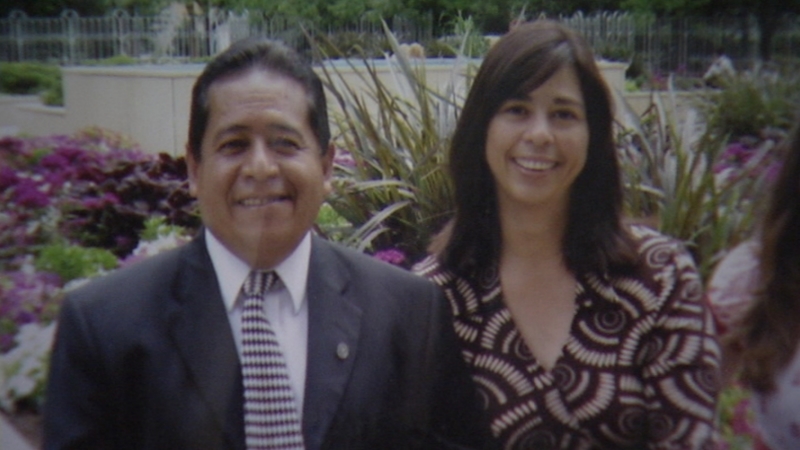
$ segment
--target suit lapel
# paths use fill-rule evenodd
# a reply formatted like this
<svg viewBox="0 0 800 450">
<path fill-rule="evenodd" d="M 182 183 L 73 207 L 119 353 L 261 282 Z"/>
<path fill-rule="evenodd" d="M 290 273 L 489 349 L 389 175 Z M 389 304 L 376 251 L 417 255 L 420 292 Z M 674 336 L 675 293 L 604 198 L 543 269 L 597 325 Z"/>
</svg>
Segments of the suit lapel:
<svg viewBox="0 0 800 450">
<path fill-rule="evenodd" d="M 243 448 L 243 421 L 242 388 L 239 360 L 227 315 L 220 293 L 216 275 L 205 245 L 205 241 L 201 232 L 200 236 L 185 246 L 182 262 L 181 276 L 177 285 L 175 303 L 170 315 L 171 336 L 201 394 L 207 401 L 211 412 L 233 448 Z"/>
<path fill-rule="evenodd" d="M 361 324 L 362 309 L 346 296 L 351 274 L 345 267 L 346 262 L 336 255 L 330 244 L 319 238 L 312 239 L 312 247 L 307 287 L 309 322 L 307 373 L 303 417 L 303 427 L 307 450 L 316 450 L 321 446 L 328 429 L 341 401 L 353 367 Z"/>
</svg>

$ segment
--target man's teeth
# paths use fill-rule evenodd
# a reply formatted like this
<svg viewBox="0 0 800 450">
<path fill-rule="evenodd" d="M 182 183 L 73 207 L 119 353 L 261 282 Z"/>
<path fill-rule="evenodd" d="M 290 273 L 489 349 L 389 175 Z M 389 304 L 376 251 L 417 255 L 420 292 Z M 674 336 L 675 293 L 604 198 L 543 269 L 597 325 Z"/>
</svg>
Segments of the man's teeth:
<svg viewBox="0 0 800 450">
<path fill-rule="evenodd" d="M 254 206 L 261 206 L 270 203 L 277 199 L 271 198 L 253 198 L 249 199 L 245 199 L 240 202 L 243 206 L 253 207 Z"/>
<path fill-rule="evenodd" d="M 531 170 L 547 170 L 552 168 L 555 166 L 555 162 L 549 161 L 544 161 L 521 159 L 516 159 L 517 164 L 526 169 Z"/>
</svg>

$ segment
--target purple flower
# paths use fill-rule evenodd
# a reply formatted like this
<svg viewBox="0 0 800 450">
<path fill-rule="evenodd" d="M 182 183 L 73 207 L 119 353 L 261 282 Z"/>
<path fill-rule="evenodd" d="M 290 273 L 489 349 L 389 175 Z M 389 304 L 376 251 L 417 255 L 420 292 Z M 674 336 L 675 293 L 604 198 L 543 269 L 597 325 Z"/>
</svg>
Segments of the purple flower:
<svg viewBox="0 0 800 450">
<path fill-rule="evenodd" d="M 16 167 L 21 163 L 29 158 L 31 154 L 30 150 L 27 148 L 23 139 L 15 137 L 5 137 L 0 139 L 0 163 L 14 167 Z"/>
<path fill-rule="evenodd" d="M 387 263 L 395 265 L 401 265 L 405 262 L 406 258 L 405 254 L 401 251 L 397 249 L 388 249 L 376 252 L 373 256 L 378 259 Z"/>
<path fill-rule="evenodd" d="M 0 168 L 0 192 L 2 192 L 18 183 L 19 177 L 16 172 L 10 167 L 5 166 L 5 167 Z"/>
<path fill-rule="evenodd" d="M 34 181 L 29 179 L 21 179 L 17 185 L 14 195 L 14 201 L 22 207 L 39 208 L 49 205 L 50 201 L 49 195 L 45 192 L 43 192 L 40 185 Z"/>
<path fill-rule="evenodd" d="M 87 209 L 102 209 L 108 206 L 112 206 L 120 204 L 120 200 L 114 193 L 106 192 L 100 197 L 86 198 L 81 201 L 81 206 Z"/>
<path fill-rule="evenodd" d="M 348 150 L 336 147 L 336 152 L 334 158 L 334 164 L 341 167 L 352 168 L 356 167 L 356 163 L 352 155 Z"/>
<path fill-rule="evenodd" d="M 744 399 L 735 405 L 734 409 L 734 413 L 731 424 L 733 432 L 738 435 L 751 435 L 754 431 L 749 417 L 750 405 L 750 399 Z"/>
</svg>

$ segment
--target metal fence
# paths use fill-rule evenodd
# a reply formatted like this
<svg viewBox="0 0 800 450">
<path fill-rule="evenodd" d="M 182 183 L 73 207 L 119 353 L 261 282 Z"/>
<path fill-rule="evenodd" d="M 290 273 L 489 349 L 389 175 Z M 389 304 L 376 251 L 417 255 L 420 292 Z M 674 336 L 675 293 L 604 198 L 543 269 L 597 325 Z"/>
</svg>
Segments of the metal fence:
<svg viewBox="0 0 800 450">
<path fill-rule="evenodd" d="M 373 35 L 385 36 L 380 21 L 365 19 L 334 30 L 319 30 L 311 24 L 280 17 L 267 18 L 219 11 L 214 11 L 204 14 L 193 14 L 179 8 L 174 8 L 155 16 L 133 16 L 120 9 L 104 17 L 80 17 L 73 11 L 66 11 L 58 18 L 31 18 L 20 12 L 14 12 L 8 18 L 0 19 L 0 61 L 36 61 L 75 64 L 90 60 L 100 60 L 122 55 L 134 58 L 157 60 L 179 60 L 207 58 L 221 51 L 232 42 L 245 37 L 257 35 L 280 39 L 297 48 L 303 48 L 306 40 L 304 33 L 333 35 L 350 34 L 356 35 L 364 42 L 374 42 Z M 422 19 L 413 21 L 398 17 L 390 19 L 396 34 L 406 41 L 428 41 L 432 39 L 432 19 L 423 15 Z"/>
<path fill-rule="evenodd" d="M 0 20 L 0 61 L 43 61 L 71 64 L 123 55 L 135 58 L 158 60 L 180 60 L 206 58 L 219 52 L 235 40 L 252 35 L 261 35 L 281 39 L 298 48 L 305 46 L 304 32 L 297 21 L 278 17 L 268 18 L 214 11 L 204 14 L 194 14 L 190 11 L 172 9 L 155 16 L 133 16 L 123 11 L 116 11 L 105 17 L 80 17 L 73 11 L 66 11 L 58 18 L 30 18 L 18 12 Z M 738 68 L 749 68 L 758 58 L 759 30 L 754 19 L 749 17 L 689 18 L 670 19 L 621 13 L 601 13 L 589 15 L 577 14 L 558 18 L 585 36 L 600 55 L 608 58 L 635 61 L 644 70 L 657 74 L 677 73 L 687 75 L 700 75 L 711 61 L 716 49 L 723 48 Z M 375 45 L 384 34 L 379 21 L 363 19 L 344 28 L 323 30 L 314 29 L 313 24 L 305 24 L 305 29 L 313 34 L 325 34 L 347 43 L 346 37 Z M 775 60 L 797 58 L 800 53 L 800 17 L 784 16 L 771 46 Z M 433 18 L 413 21 L 398 17 L 391 19 L 391 27 L 401 42 L 430 42 L 433 38 Z"/>
<path fill-rule="evenodd" d="M 662 18 L 615 12 L 594 14 L 590 16 L 579 14 L 558 18 L 583 35 L 600 55 L 639 63 L 652 74 L 666 74 L 673 73 L 690 76 L 701 75 L 708 67 L 717 52 L 722 51 L 733 60 L 736 68 L 741 70 L 753 67 L 760 59 L 758 48 L 761 32 L 754 17 L 701 17 Z M 800 16 L 784 15 L 772 41 L 772 59 L 781 63 L 791 62 L 796 66 L 800 60 Z"/>
</svg>

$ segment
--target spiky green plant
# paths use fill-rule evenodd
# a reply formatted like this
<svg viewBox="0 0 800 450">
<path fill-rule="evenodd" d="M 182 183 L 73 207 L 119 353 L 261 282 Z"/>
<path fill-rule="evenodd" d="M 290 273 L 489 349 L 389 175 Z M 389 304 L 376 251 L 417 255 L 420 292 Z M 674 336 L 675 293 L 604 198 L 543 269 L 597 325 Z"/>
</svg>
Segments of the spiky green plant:
<svg viewBox="0 0 800 450">
<path fill-rule="evenodd" d="M 450 216 L 451 186 L 444 168 L 447 148 L 470 76 L 470 63 L 462 57 L 456 59 L 451 70 L 450 81 L 439 90 L 427 82 L 425 60 L 412 60 L 402 51 L 396 38 L 384 23 L 385 31 L 394 54 L 381 61 L 387 69 L 378 66 L 376 61 L 364 57 L 356 62 L 348 60 L 345 67 L 322 64 L 323 82 L 334 100 L 331 110 L 335 133 L 334 142 L 340 155 L 335 164 L 334 191 L 327 203 L 352 226 L 346 230 L 337 222 L 336 233 L 345 244 L 370 252 L 393 248 L 403 250 L 410 264 L 423 255 L 429 239 Z M 359 77 L 359 83 L 345 83 L 343 71 L 352 71 Z M 325 222 L 320 227 L 325 234 Z M 388 69 L 388 80 L 384 75 Z"/>
<path fill-rule="evenodd" d="M 720 257 L 731 247 L 752 233 L 759 205 L 759 199 L 769 173 L 757 170 L 771 154 L 774 141 L 762 142 L 751 159 L 734 173 L 719 173 L 716 163 L 728 143 L 729 134 L 712 131 L 697 110 L 684 104 L 681 110 L 671 81 L 665 96 L 655 95 L 650 109 L 642 116 L 636 115 L 623 99 L 619 98 L 617 102 L 621 107 L 618 116 L 619 133 L 618 141 L 625 186 L 625 208 L 628 215 L 635 218 L 650 218 L 660 231 L 684 241 L 694 256 L 702 275 L 707 276 Z"/>
</svg>

